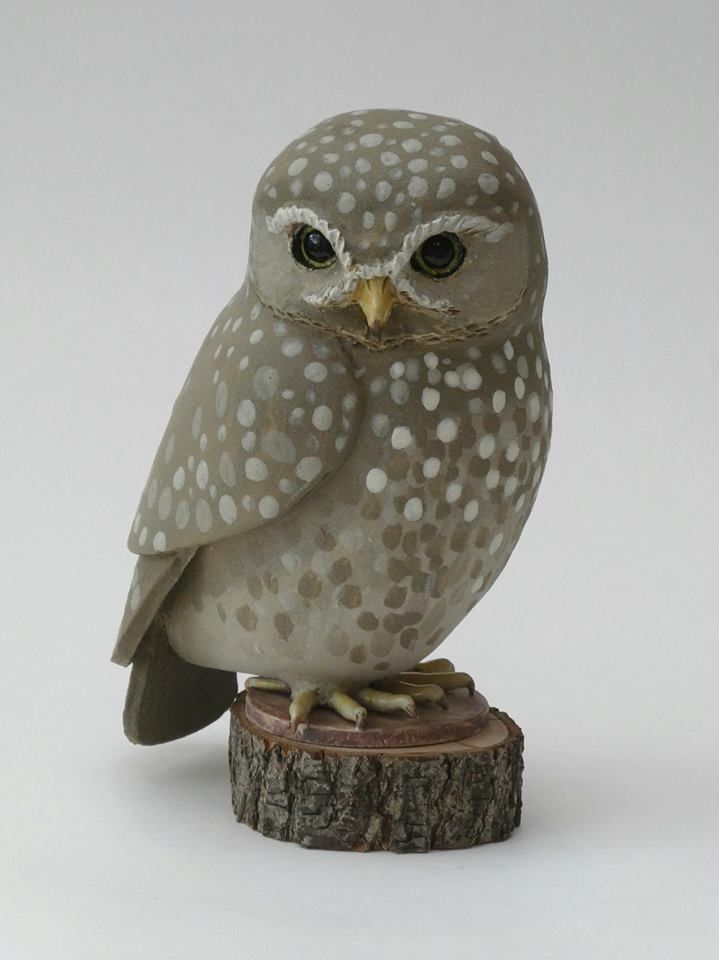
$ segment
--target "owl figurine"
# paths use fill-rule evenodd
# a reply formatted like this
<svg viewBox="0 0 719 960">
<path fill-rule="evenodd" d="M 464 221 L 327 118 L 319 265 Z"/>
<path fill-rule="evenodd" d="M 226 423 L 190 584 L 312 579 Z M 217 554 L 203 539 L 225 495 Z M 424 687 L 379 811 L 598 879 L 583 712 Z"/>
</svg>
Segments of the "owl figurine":
<svg viewBox="0 0 719 960">
<path fill-rule="evenodd" d="M 237 694 L 237 672 L 256 675 L 246 685 L 287 692 L 291 725 L 308 723 L 314 706 L 324 705 L 361 728 L 369 710 L 414 712 L 417 703 L 444 701 L 446 690 L 473 685 L 446 660 L 425 660 L 484 595 L 506 564 L 532 508 L 548 455 L 552 390 L 541 319 L 548 270 L 541 225 L 531 188 L 512 156 L 492 135 L 460 121 L 414 111 L 355 110 L 321 122 L 286 147 L 264 172 L 254 196 L 248 269 L 243 285 L 212 325 L 177 399 L 132 525 L 128 546 L 138 557 L 113 659 L 132 668 L 124 715 L 125 733 L 136 743 L 159 743 L 189 734 L 221 716 Z"/>
</svg>

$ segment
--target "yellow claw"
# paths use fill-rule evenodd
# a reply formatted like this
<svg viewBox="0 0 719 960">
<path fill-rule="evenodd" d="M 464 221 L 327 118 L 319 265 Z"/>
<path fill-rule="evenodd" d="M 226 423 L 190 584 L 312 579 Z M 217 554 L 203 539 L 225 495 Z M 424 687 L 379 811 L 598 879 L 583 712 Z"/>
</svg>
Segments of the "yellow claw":
<svg viewBox="0 0 719 960">
<path fill-rule="evenodd" d="M 400 680 L 406 683 L 417 684 L 434 684 L 447 691 L 465 688 L 473 695 L 475 691 L 475 684 L 473 679 L 469 674 L 461 672 L 435 672 L 413 671 L 398 675 Z"/>
<path fill-rule="evenodd" d="M 448 703 L 446 693 L 439 685 L 430 683 L 416 684 L 403 681 L 396 678 L 389 678 L 375 683 L 377 688 L 390 693 L 407 695 L 416 703 L 435 703 L 444 709 L 448 709 Z"/>
<path fill-rule="evenodd" d="M 455 666 L 451 661 L 445 658 L 440 658 L 432 660 L 426 661 L 420 663 L 415 666 L 412 672 L 432 673 L 437 672 L 442 673 L 455 672 Z"/>
<path fill-rule="evenodd" d="M 359 703 L 347 694 L 339 691 L 335 691 L 326 699 L 326 704 L 341 716 L 346 719 L 354 723 L 357 729 L 363 729 L 365 725 L 367 713 L 366 709 Z"/>
<path fill-rule="evenodd" d="M 411 717 L 416 718 L 416 709 L 413 697 L 406 693 L 369 688 L 362 689 L 356 693 L 357 699 L 367 708 L 376 712 L 389 713 L 397 711 L 403 711 Z"/>
<path fill-rule="evenodd" d="M 277 679 L 255 676 L 246 679 L 244 685 L 245 690 L 257 689 L 272 692 L 278 692 L 287 694 L 291 693 L 289 685 L 282 681 Z"/>
<path fill-rule="evenodd" d="M 310 690 L 303 690 L 294 697 L 289 706 L 290 726 L 292 730 L 296 730 L 299 724 L 307 721 L 313 709 L 320 703 L 320 699 L 314 691 Z"/>
</svg>

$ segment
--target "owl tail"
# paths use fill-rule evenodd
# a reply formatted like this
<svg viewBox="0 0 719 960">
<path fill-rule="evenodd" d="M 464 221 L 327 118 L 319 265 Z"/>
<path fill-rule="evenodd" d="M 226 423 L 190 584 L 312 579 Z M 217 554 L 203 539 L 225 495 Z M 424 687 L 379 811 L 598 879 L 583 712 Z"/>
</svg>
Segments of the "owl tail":
<svg viewBox="0 0 719 960">
<path fill-rule="evenodd" d="M 156 617 L 145 635 L 133 660 L 123 715 L 124 732 L 131 742 L 143 745 L 154 745 L 183 737 L 195 732 L 216 720 L 229 708 L 237 693 L 237 675 L 232 672 L 196 666 L 181 659 L 170 647 L 161 618 Z"/>
</svg>

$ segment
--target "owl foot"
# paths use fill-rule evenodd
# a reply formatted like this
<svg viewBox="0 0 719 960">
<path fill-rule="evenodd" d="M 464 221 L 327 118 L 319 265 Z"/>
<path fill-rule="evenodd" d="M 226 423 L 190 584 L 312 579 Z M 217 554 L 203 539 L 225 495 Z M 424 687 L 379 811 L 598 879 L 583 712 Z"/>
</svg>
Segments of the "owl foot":
<svg viewBox="0 0 719 960">
<path fill-rule="evenodd" d="M 437 684 L 445 691 L 461 689 L 467 689 L 470 695 L 474 694 L 476 689 L 474 680 L 468 673 L 456 671 L 453 663 L 447 659 L 441 658 L 417 664 L 413 670 L 400 676 L 408 682 Z"/>
<path fill-rule="evenodd" d="M 446 691 L 467 688 L 471 695 L 474 691 L 474 682 L 468 674 L 455 671 L 453 663 L 443 658 L 419 664 L 411 671 L 376 682 L 371 686 L 360 689 L 352 696 L 339 689 L 323 695 L 312 689 L 304 689 L 292 695 L 289 685 L 278 679 L 262 677 L 250 677 L 245 682 L 245 689 L 253 689 L 290 694 L 289 718 L 292 730 L 309 721 L 312 711 L 318 706 L 325 706 L 352 723 L 360 730 L 365 727 L 368 710 L 380 713 L 402 712 L 415 719 L 417 715 L 416 704 L 433 703 L 443 708 L 448 708 Z"/>
<path fill-rule="evenodd" d="M 299 724 L 307 722 L 313 709 L 320 704 L 330 708 L 347 720 L 354 723 L 357 729 L 361 730 L 365 726 L 367 711 L 361 704 L 347 694 L 341 691 L 335 691 L 322 699 L 315 691 L 307 689 L 301 691 L 292 698 L 289 710 L 291 730 L 295 730 Z"/>
<path fill-rule="evenodd" d="M 335 691 L 323 698 L 313 690 L 303 690 L 292 698 L 289 710 L 291 727 L 294 731 L 299 724 L 308 722 L 312 710 L 319 705 L 330 708 L 346 720 L 353 722 L 358 730 L 364 729 L 368 710 L 383 713 L 402 711 L 412 717 L 416 717 L 416 710 L 414 698 L 403 691 L 395 692 L 366 687 L 359 690 L 351 696 L 341 691 Z M 444 696 L 440 689 L 439 693 Z"/>
<path fill-rule="evenodd" d="M 475 685 L 471 676 L 467 673 L 455 671 L 454 665 L 448 659 L 437 659 L 416 665 L 414 669 L 375 683 L 376 688 L 389 692 L 408 695 L 417 703 L 433 702 L 446 709 L 448 705 L 446 691 L 461 689 L 467 689 L 471 696 L 475 691 Z"/>
</svg>

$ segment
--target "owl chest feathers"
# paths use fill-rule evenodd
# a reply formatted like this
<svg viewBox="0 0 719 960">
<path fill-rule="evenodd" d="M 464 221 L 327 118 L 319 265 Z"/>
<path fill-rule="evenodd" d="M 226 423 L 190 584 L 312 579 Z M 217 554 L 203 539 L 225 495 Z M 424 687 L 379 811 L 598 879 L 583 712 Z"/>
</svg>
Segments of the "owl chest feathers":
<svg viewBox="0 0 719 960">
<path fill-rule="evenodd" d="M 412 523 L 435 521 L 439 528 L 459 517 L 471 522 L 484 513 L 489 524 L 500 523 L 509 509 L 524 517 L 530 508 L 546 456 L 549 436 L 551 392 L 540 327 L 531 324 L 481 346 L 468 342 L 374 351 L 347 343 L 305 324 L 276 317 L 245 285 L 214 325 L 200 351 L 174 409 L 141 500 L 130 539 L 130 548 L 141 554 L 200 547 L 271 525 L 275 529 L 313 504 L 322 516 L 331 514 L 340 526 L 358 513 L 363 521 Z"/>
<path fill-rule="evenodd" d="M 347 439 L 346 456 L 294 506 L 264 526 L 201 549 L 183 591 L 175 600 L 174 639 L 219 635 L 226 627 L 212 619 L 217 599 L 225 611 L 241 611 L 241 619 L 230 617 L 232 642 L 241 644 L 243 657 L 255 654 L 254 640 L 240 631 L 241 624 L 288 616 L 300 638 L 306 617 L 312 637 L 327 634 L 329 620 L 353 631 L 358 591 L 369 610 L 382 609 L 384 603 L 426 606 L 428 637 L 443 623 L 454 624 L 487 590 L 509 557 L 532 506 L 546 456 L 549 436 L 548 373 L 539 349 L 532 355 L 524 333 L 516 334 L 514 348 L 508 340 L 484 350 L 465 344 L 404 354 L 345 350 L 346 392 L 332 401 L 330 395 L 305 397 L 303 424 L 313 424 L 320 406 L 331 406 L 334 415 L 321 417 L 322 435 Z M 203 613 L 193 612 L 198 596 L 206 598 Z M 305 348 L 308 357 L 316 354 L 310 338 Z M 296 656 L 305 656 L 305 646 L 298 645 Z M 263 447 L 258 431 L 255 450 Z M 318 598 L 333 597 L 324 607 Z"/>
<path fill-rule="evenodd" d="M 364 402 L 361 428 L 346 467 L 347 483 L 363 488 L 363 511 L 369 518 L 381 508 L 385 519 L 396 513 L 403 522 L 434 520 L 449 526 L 457 516 L 471 523 L 483 514 L 489 524 L 505 522 L 510 508 L 519 516 L 528 511 L 541 475 L 549 442 L 551 392 L 540 335 L 518 331 L 516 336 L 483 349 L 465 343 L 421 351 L 401 358 L 393 353 L 371 356 L 363 366 L 357 364 L 359 393 Z"/>
</svg>

